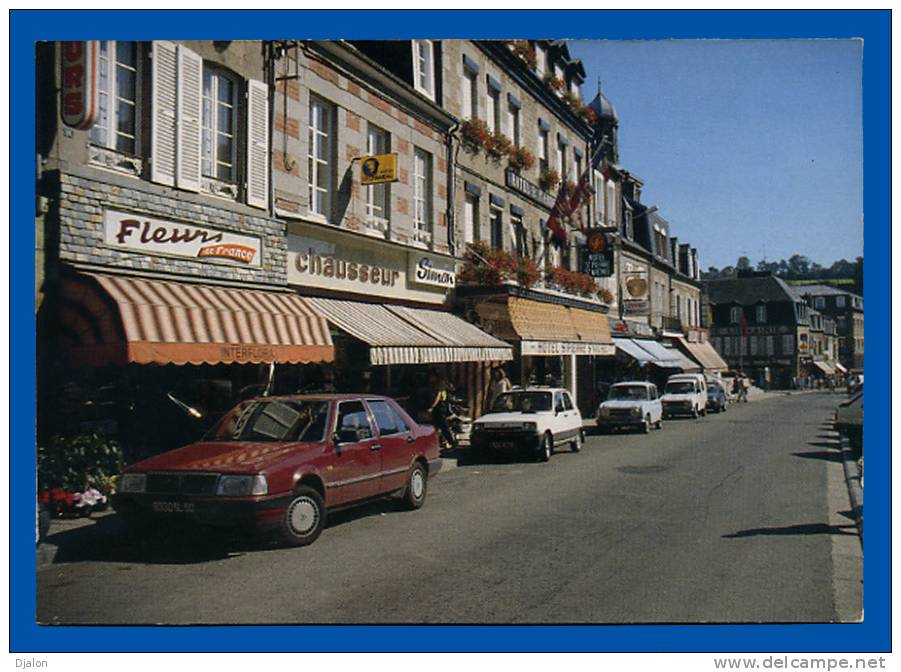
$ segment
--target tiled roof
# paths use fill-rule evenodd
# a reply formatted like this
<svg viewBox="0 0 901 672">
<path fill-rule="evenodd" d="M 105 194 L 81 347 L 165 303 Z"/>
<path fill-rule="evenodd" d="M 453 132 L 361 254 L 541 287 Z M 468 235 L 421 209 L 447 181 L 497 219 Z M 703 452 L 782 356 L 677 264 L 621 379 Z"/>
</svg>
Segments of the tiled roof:
<svg viewBox="0 0 901 672">
<path fill-rule="evenodd" d="M 753 305 L 762 301 L 770 302 L 787 301 L 793 302 L 797 300 L 790 287 L 780 278 L 773 276 L 741 278 L 708 281 L 707 285 L 709 299 L 712 304 L 723 304 L 736 303 L 742 305 Z"/>
</svg>

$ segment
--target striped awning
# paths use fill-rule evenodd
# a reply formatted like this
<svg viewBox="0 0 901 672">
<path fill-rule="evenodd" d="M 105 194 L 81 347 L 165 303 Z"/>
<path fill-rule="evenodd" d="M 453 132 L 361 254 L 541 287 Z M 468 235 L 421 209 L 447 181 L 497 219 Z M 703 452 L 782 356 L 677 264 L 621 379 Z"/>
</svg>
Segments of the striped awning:
<svg viewBox="0 0 901 672">
<path fill-rule="evenodd" d="M 653 356 L 631 339 L 621 338 L 613 338 L 614 342 L 617 349 L 623 352 L 643 366 L 644 364 L 654 362 Z"/>
<path fill-rule="evenodd" d="M 654 340 L 640 339 L 636 339 L 632 341 L 651 355 L 653 364 L 663 368 L 682 368 L 682 363 L 673 351 L 665 347 L 659 342 Z"/>
<path fill-rule="evenodd" d="M 716 351 L 709 342 L 691 342 L 681 337 L 678 341 L 678 345 L 686 350 L 690 355 L 694 359 L 700 363 L 706 372 L 723 372 L 728 370 L 728 365 Z"/>
<path fill-rule="evenodd" d="M 376 365 L 446 363 L 466 361 L 504 361 L 512 359 L 512 347 L 452 314 L 440 311 L 374 304 L 338 299 L 311 297 L 306 300 L 323 314 L 332 325 L 369 345 L 370 363 Z"/>
<path fill-rule="evenodd" d="M 326 321 L 307 301 L 295 294 L 184 283 L 124 276 L 84 273 L 66 277 L 61 283 L 60 328 L 63 339 L 68 342 L 73 364 L 83 366 L 122 365 L 129 363 L 150 364 L 294 363 L 334 361 L 334 349 Z"/>
</svg>

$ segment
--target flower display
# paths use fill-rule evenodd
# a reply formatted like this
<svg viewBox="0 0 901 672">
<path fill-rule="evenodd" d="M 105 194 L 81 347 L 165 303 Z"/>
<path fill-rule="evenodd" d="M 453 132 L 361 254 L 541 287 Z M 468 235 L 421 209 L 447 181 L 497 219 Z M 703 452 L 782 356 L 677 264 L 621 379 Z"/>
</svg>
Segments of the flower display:
<svg viewBox="0 0 901 672">
<path fill-rule="evenodd" d="M 539 177 L 539 185 L 542 190 L 549 191 L 557 186 L 560 181 L 559 173 L 553 169 L 545 169 Z"/>
<path fill-rule="evenodd" d="M 605 304 L 610 305 L 613 301 L 613 295 L 611 291 L 604 287 L 602 287 L 597 290 L 597 296 L 600 301 Z"/>
<path fill-rule="evenodd" d="M 467 119 L 462 122 L 460 128 L 463 144 L 469 149 L 473 151 L 478 151 L 485 147 L 492 135 L 485 121 L 480 119 Z"/>
<path fill-rule="evenodd" d="M 533 154 L 525 147 L 514 147 L 509 153 L 509 164 L 512 169 L 518 172 L 523 170 L 528 171 L 534 166 L 535 158 Z"/>
<path fill-rule="evenodd" d="M 597 115 L 593 109 L 586 105 L 578 108 L 577 113 L 585 122 L 592 126 L 596 125 L 598 121 Z"/>
<path fill-rule="evenodd" d="M 493 158 L 498 159 L 509 154 L 513 147 L 512 141 L 502 133 L 496 132 L 489 135 L 484 144 L 485 151 Z"/>
<path fill-rule="evenodd" d="M 477 241 L 469 245 L 464 256 L 464 264 L 460 276 L 461 282 L 476 284 L 484 286 L 499 286 L 510 280 L 514 280 L 521 286 L 528 288 L 533 286 L 541 278 L 541 273 L 536 263 L 529 256 L 517 257 L 511 253 L 503 250 L 494 248 L 484 241 Z"/>
<path fill-rule="evenodd" d="M 552 73 L 549 72 L 545 74 L 543 78 L 543 82 L 550 88 L 554 91 L 559 92 L 563 91 L 565 88 L 565 82 Z"/>
<path fill-rule="evenodd" d="M 511 46 L 513 53 L 531 68 L 534 69 L 537 65 L 537 61 L 535 53 L 532 47 L 527 40 L 517 40 L 512 42 Z"/>
<path fill-rule="evenodd" d="M 594 278 L 588 274 L 573 271 L 560 267 L 551 267 L 546 269 L 545 276 L 547 281 L 556 285 L 567 291 L 585 296 L 589 296 L 596 295 L 597 289 Z"/>
</svg>

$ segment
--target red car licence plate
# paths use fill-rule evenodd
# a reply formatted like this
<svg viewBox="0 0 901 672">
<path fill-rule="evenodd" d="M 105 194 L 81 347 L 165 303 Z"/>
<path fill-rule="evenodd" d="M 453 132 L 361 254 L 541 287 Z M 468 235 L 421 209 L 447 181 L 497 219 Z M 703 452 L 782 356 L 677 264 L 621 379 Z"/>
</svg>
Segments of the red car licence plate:
<svg viewBox="0 0 901 672">
<path fill-rule="evenodd" d="M 194 513 L 194 504 L 190 502 L 160 501 L 156 501 L 152 502 L 152 512 L 159 513 L 186 514 L 190 514 Z"/>
</svg>

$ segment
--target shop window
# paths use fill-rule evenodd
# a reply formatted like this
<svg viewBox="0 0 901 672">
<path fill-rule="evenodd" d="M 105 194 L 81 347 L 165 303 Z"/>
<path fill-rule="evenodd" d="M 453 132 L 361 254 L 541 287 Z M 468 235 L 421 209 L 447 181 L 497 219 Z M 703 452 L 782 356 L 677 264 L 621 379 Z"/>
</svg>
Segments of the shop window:
<svg viewBox="0 0 901 672">
<path fill-rule="evenodd" d="M 432 243 L 432 158 L 430 154 L 418 148 L 414 148 L 414 206 L 413 237 L 416 242 L 426 244 Z"/>
<path fill-rule="evenodd" d="M 415 89 L 430 99 L 435 101 L 435 64 L 434 43 L 430 40 L 413 40 L 414 80 Z"/>
<path fill-rule="evenodd" d="M 204 65 L 203 78 L 202 130 L 202 172 L 204 176 L 231 183 L 236 182 L 237 148 L 236 135 L 237 127 L 238 94 L 239 84 L 235 77 L 224 71 Z"/>
<path fill-rule="evenodd" d="M 90 132 L 90 141 L 95 145 L 131 155 L 140 154 L 139 122 L 141 114 L 140 95 L 142 74 L 139 42 L 102 41 L 100 45 L 98 86 L 99 94 L 99 115 Z"/>
<path fill-rule="evenodd" d="M 465 244 L 472 243 L 476 238 L 478 231 L 479 209 L 479 201 L 477 197 L 472 194 L 466 193 L 464 203 L 463 234 L 463 239 Z"/>
<path fill-rule="evenodd" d="M 309 208 L 312 213 L 318 214 L 328 219 L 331 214 L 331 205 L 334 188 L 335 126 L 334 120 L 335 110 L 333 106 L 318 98 L 311 97 L 309 110 L 308 181 Z"/>
<path fill-rule="evenodd" d="M 390 185 L 386 184 L 366 185 L 366 222 L 369 227 L 383 232 L 387 232 L 390 216 Z M 370 124 L 367 131 L 367 153 L 371 155 L 384 154 L 390 152 L 390 141 L 389 134 L 382 129 Z"/>
</svg>

